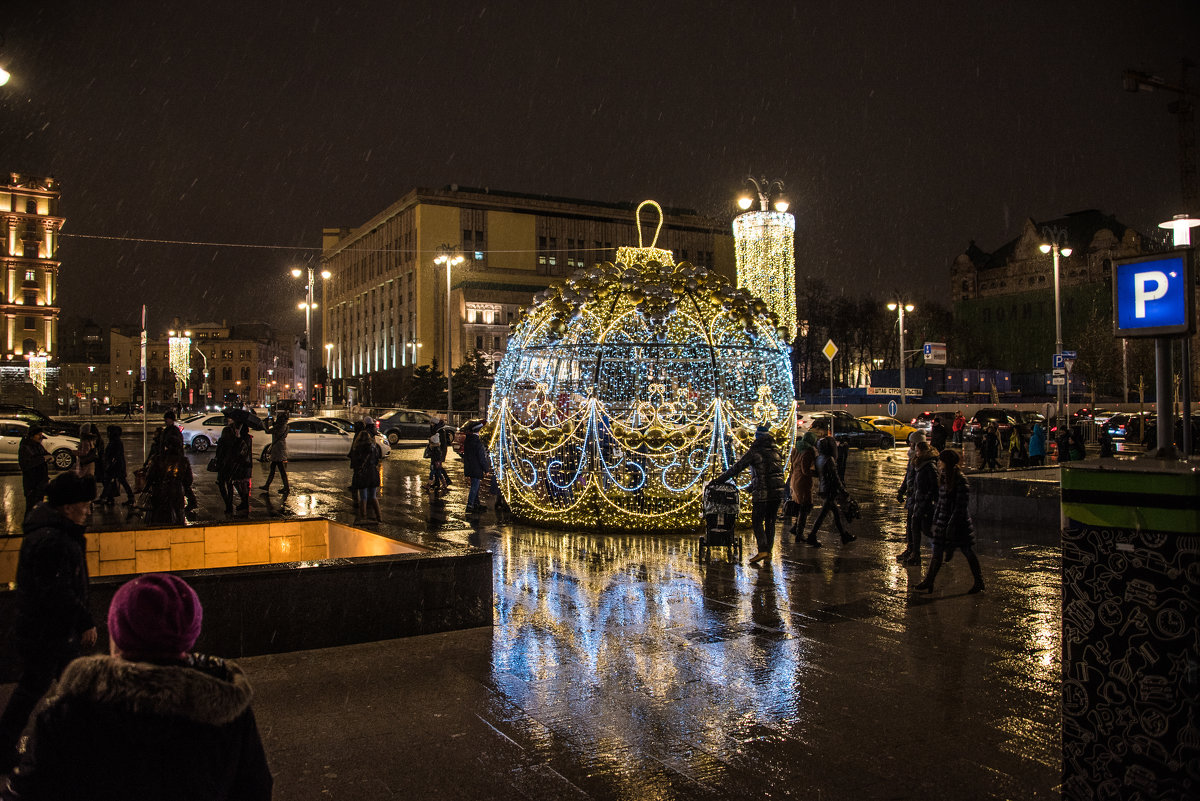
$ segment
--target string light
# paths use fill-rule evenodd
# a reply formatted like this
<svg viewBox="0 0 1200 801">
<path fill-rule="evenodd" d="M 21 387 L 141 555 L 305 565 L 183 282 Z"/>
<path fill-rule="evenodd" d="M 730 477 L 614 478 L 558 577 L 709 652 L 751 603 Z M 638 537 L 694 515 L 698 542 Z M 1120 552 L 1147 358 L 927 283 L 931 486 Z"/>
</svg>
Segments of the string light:
<svg viewBox="0 0 1200 801">
<path fill-rule="evenodd" d="M 516 515 L 542 523 L 594 530 L 665 531 L 694 529 L 699 521 L 703 484 L 730 465 L 751 445 L 757 425 L 766 423 L 786 454 L 795 436 L 795 406 L 787 343 L 764 302 L 733 286 L 722 276 L 686 262 L 676 264 L 670 250 L 639 246 L 618 248 L 617 261 L 593 265 L 540 293 L 515 325 L 508 350 L 497 371 L 485 435 L 498 479 Z"/>
<path fill-rule="evenodd" d="M 173 330 L 168 338 L 169 358 L 169 365 L 172 372 L 181 385 L 186 385 L 190 373 L 191 343 L 190 332 L 183 332 L 184 335 L 177 336 Z"/>
<path fill-rule="evenodd" d="M 47 374 L 48 356 L 43 352 L 28 355 L 28 367 L 30 380 L 39 394 L 44 394 L 47 384 Z"/>
<path fill-rule="evenodd" d="M 733 222 L 738 284 L 756 297 L 762 298 L 771 312 L 775 315 L 780 326 L 792 333 L 797 331 L 794 247 L 795 217 L 789 213 L 776 211 L 750 211 L 737 216 Z"/>
</svg>

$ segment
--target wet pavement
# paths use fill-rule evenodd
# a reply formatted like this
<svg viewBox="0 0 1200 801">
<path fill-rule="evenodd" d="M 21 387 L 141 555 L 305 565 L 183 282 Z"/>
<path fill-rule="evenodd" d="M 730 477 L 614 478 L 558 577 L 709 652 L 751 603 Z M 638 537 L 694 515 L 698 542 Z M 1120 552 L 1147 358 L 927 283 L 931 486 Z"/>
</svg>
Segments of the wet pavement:
<svg viewBox="0 0 1200 801">
<path fill-rule="evenodd" d="M 774 559 L 762 567 L 730 562 L 720 548 L 709 565 L 699 562 L 696 536 L 595 536 L 497 524 L 493 512 L 467 518 L 460 461 L 449 464 L 455 484 L 444 503 L 429 502 L 420 448 L 396 452 L 384 465 L 384 519 L 405 528 L 407 538 L 473 544 L 494 552 L 494 627 L 338 648 L 241 659 L 257 690 L 256 710 L 276 780 L 276 798 L 714 799 L 723 798 L 881 799 L 1056 799 L 1060 774 L 1059 716 L 1060 556 L 1053 520 L 1044 532 L 996 531 L 980 520 L 979 552 L 988 590 L 967 596 L 971 576 L 961 556 L 945 565 L 932 596 L 914 595 L 919 570 L 896 565 L 904 521 L 893 494 L 903 468 L 902 452 L 853 451 L 846 479 L 865 516 L 852 525 L 860 539 L 843 547 L 827 529 L 821 550 L 777 542 Z M 293 462 L 291 495 L 284 501 L 256 491 L 250 517 L 318 513 L 349 520 L 348 465 L 344 462 Z M 201 521 L 225 516 L 202 455 L 194 455 Z M 0 476 L 0 498 L 10 531 L 21 504 L 19 475 Z M 123 525 L 123 511 L 98 511 L 98 523 Z"/>
</svg>

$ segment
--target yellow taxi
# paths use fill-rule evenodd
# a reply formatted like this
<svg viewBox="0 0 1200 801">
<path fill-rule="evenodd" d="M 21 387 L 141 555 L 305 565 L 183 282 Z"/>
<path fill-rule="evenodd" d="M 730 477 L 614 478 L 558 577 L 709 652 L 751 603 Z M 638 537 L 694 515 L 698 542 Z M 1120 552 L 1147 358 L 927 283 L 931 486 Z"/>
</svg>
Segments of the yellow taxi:
<svg viewBox="0 0 1200 801">
<path fill-rule="evenodd" d="M 918 430 L 914 427 L 892 417 L 869 415 L 857 418 L 893 435 L 897 444 L 905 444 L 909 435 Z"/>
</svg>

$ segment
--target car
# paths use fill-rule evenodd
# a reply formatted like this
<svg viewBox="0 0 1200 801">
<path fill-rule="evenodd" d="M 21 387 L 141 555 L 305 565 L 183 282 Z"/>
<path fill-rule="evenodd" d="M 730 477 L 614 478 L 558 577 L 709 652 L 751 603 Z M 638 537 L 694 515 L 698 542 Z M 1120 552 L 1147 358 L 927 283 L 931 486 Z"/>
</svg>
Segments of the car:
<svg viewBox="0 0 1200 801">
<path fill-rule="evenodd" d="M 906 442 L 910 435 L 919 429 L 894 418 L 886 416 L 869 415 L 856 418 L 862 421 L 866 422 L 881 430 L 891 434 L 896 442 Z"/>
<path fill-rule="evenodd" d="M 834 421 L 835 424 L 841 421 L 856 420 L 855 416 L 844 410 L 817 410 L 802 413 L 798 415 L 797 422 L 798 430 L 803 432 L 808 430 L 811 426 L 813 421 L 819 417 Z"/>
<path fill-rule="evenodd" d="M 350 430 L 344 429 L 332 420 L 323 418 L 293 418 L 288 421 L 287 447 L 289 460 L 298 459 L 348 458 L 353 435 Z M 381 456 L 386 458 L 391 450 L 386 438 L 377 431 L 375 438 L 381 449 Z M 260 452 L 260 460 L 266 462 L 270 457 L 270 439 L 269 434 Z"/>
<path fill-rule="evenodd" d="M 1109 418 L 1104 427 L 1109 436 L 1115 441 L 1141 441 L 1143 429 L 1156 428 L 1156 415 L 1152 412 L 1135 412 L 1127 413 L 1123 412 L 1114 414 Z"/>
<path fill-rule="evenodd" d="M 57 421 L 32 407 L 19 404 L 0 403 L 0 419 L 12 419 L 24 421 L 28 424 L 38 425 L 44 429 L 48 435 L 52 434 L 77 438 L 79 434 L 79 423 Z"/>
<path fill-rule="evenodd" d="M 321 417 L 320 419 L 325 422 L 331 423 L 339 428 L 352 434 L 354 427 L 353 422 L 344 418 L 336 417 Z M 387 437 L 377 430 L 375 440 L 380 445 L 383 458 L 389 457 L 392 449 Z"/>
<path fill-rule="evenodd" d="M 435 416 L 425 412 L 401 409 L 387 412 L 381 416 L 376 418 L 378 428 L 387 438 L 390 444 L 394 447 L 402 440 L 419 441 L 429 440 L 430 428 Z M 452 426 L 447 426 L 453 434 L 458 430 Z"/>
<path fill-rule="evenodd" d="M 864 448 L 871 447 L 890 449 L 895 446 L 896 438 L 888 432 L 879 429 L 869 423 L 841 411 L 837 412 L 816 412 L 803 415 L 803 422 L 807 423 L 805 429 L 811 428 L 812 423 L 823 417 L 830 422 L 835 440 L 853 447 Z"/>
<path fill-rule="evenodd" d="M 1200 447 L 1200 414 L 1193 413 L 1190 419 L 1191 453 L 1196 453 Z M 1146 424 L 1146 443 L 1152 448 L 1157 447 L 1158 425 L 1158 419 L 1156 415 L 1147 419 Z M 1174 429 L 1172 437 L 1172 442 L 1182 450 L 1183 440 L 1183 414 L 1174 414 Z"/>
<path fill-rule="evenodd" d="M 964 428 L 964 435 L 967 440 L 976 441 L 981 437 L 984 429 L 992 423 L 996 423 L 1001 444 L 1007 447 L 1013 431 L 1017 430 L 1027 441 L 1032 431 L 1034 417 L 1015 409 L 1005 408 L 984 408 L 977 411 L 970 419 Z"/>
<path fill-rule="evenodd" d="M 204 415 L 186 422 L 181 428 L 182 435 L 185 446 L 197 452 L 204 452 L 214 445 L 219 438 L 225 425 L 225 416 L 219 412 L 214 414 Z"/>
<path fill-rule="evenodd" d="M 951 411 L 926 411 L 920 413 L 913 417 L 910 424 L 914 428 L 929 433 L 932 426 L 932 422 L 934 418 L 940 419 L 948 432 L 953 432 L 953 423 L 956 413 Z"/>
<path fill-rule="evenodd" d="M 0 463 L 18 464 L 19 441 L 27 435 L 30 425 L 26 420 L 0 418 Z M 53 464 L 57 469 L 64 470 L 71 468 L 75 463 L 77 450 L 79 446 L 79 438 L 48 433 L 41 445 L 52 455 Z"/>
</svg>

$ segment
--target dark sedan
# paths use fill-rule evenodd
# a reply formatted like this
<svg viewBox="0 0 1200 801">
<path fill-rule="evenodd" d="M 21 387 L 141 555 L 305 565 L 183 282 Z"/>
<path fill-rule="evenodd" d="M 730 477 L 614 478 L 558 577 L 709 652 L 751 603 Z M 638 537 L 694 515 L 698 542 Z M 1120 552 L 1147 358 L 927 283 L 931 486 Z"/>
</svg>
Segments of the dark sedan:
<svg viewBox="0 0 1200 801">
<path fill-rule="evenodd" d="M 823 418 L 831 423 L 835 440 L 852 447 L 890 449 L 895 446 L 895 439 L 891 434 L 881 430 L 870 424 L 852 417 L 835 416 L 827 413 L 814 413 L 804 416 L 808 419 L 809 425 L 817 419 Z"/>
</svg>

